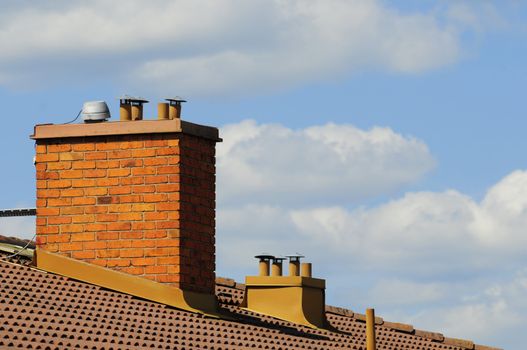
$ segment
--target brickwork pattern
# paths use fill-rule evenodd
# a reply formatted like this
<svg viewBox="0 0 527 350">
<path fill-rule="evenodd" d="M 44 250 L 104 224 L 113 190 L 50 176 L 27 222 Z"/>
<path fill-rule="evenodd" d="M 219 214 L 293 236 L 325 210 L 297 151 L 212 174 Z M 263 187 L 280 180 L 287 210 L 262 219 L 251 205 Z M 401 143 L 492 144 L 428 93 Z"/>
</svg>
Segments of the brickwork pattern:
<svg viewBox="0 0 527 350">
<path fill-rule="evenodd" d="M 147 135 L 95 136 L 60 139 L 38 140 L 36 146 L 37 206 L 37 244 L 39 248 L 98 265 L 137 275 L 184 289 L 210 293 L 214 292 L 215 264 L 215 142 L 182 133 Z"/>
</svg>

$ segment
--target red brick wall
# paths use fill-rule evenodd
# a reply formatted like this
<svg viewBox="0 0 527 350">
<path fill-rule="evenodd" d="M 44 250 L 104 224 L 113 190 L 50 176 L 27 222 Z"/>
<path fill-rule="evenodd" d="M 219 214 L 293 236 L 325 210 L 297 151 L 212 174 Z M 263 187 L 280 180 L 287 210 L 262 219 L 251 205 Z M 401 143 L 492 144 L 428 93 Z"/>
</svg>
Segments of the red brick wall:
<svg viewBox="0 0 527 350">
<path fill-rule="evenodd" d="M 214 288 L 215 264 L 215 141 L 180 133 L 165 134 L 100 136 L 37 140 L 36 152 L 37 200 L 37 242 L 39 248 L 98 265 L 140 276 L 188 290 L 212 293 Z"/>
</svg>

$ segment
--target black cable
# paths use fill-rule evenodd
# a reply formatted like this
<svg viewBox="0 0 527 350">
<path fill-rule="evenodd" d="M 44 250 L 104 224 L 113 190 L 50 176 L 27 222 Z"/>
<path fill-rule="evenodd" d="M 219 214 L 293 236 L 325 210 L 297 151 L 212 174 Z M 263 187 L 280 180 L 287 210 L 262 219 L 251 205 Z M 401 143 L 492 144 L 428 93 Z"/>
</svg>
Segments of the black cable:
<svg viewBox="0 0 527 350">
<path fill-rule="evenodd" d="M 63 122 L 63 126 L 65 124 L 70 124 L 74 122 L 78 119 L 82 112 L 82 108 L 78 113 L 75 119 L 72 120 L 68 122 L 64 123 Z"/>
</svg>

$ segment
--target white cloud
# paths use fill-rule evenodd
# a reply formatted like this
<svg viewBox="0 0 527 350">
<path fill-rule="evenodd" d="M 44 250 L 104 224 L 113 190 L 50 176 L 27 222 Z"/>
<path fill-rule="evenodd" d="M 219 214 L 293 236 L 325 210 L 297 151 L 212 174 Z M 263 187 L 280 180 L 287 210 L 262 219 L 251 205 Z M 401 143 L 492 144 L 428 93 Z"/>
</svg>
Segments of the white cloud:
<svg viewBox="0 0 527 350">
<path fill-rule="evenodd" d="M 361 198 L 370 197 L 397 189 L 418 179 L 432 168 L 435 163 L 428 149 L 424 143 L 414 138 L 400 135 L 387 128 L 376 127 L 367 131 L 358 129 L 351 125 L 328 124 L 297 130 L 293 130 L 278 124 L 265 124 L 259 125 L 253 121 L 247 120 L 240 123 L 225 126 L 221 131 L 225 142 L 218 145 L 218 192 L 219 202 L 228 205 L 241 202 L 279 204 L 308 202 L 312 206 L 330 202 L 344 202 L 349 203 Z"/>
<path fill-rule="evenodd" d="M 43 79 L 47 84 L 63 80 L 87 82 L 96 79 L 117 81 L 119 85 L 161 91 L 185 91 L 191 95 L 244 93 L 251 89 L 280 89 L 304 83 L 337 78 L 363 69 L 377 69 L 406 73 L 416 73 L 450 64 L 459 59 L 461 53 L 460 32 L 453 23 L 442 24 L 439 13 L 400 12 L 385 6 L 380 2 L 363 0 L 271 1 L 202 0 L 198 1 L 152 1 L 147 4 L 141 1 L 93 1 L 89 3 L 79 1 L 46 3 L 13 3 L 5 8 L 0 18 L 1 84 L 5 86 L 31 85 Z M 460 23 L 460 9 L 451 17 Z"/>
<path fill-rule="evenodd" d="M 373 207 L 352 209 L 342 206 L 332 206 L 309 208 L 309 202 L 270 206 L 264 203 L 230 207 L 218 212 L 218 239 L 219 271 L 236 266 L 234 277 L 238 279 L 256 272 L 257 267 L 251 256 L 262 251 L 279 254 L 297 251 L 304 253 L 315 265 L 315 275 L 326 279 L 331 303 L 348 307 L 360 312 L 367 306 L 375 306 L 386 320 L 410 323 L 417 328 L 442 332 L 447 336 L 473 340 L 478 343 L 520 350 L 527 306 L 525 295 L 527 291 L 527 273 L 524 267 L 527 262 L 524 249 L 527 238 L 524 229 L 527 223 L 527 171 L 514 171 L 490 188 L 482 200 L 477 201 L 457 191 L 408 193 L 402 197 Z M 249 140 L 260 137 L 258 132 L 252 132 Z M 222 156 L 228 157 L 234 148 Z"/>
</svg>

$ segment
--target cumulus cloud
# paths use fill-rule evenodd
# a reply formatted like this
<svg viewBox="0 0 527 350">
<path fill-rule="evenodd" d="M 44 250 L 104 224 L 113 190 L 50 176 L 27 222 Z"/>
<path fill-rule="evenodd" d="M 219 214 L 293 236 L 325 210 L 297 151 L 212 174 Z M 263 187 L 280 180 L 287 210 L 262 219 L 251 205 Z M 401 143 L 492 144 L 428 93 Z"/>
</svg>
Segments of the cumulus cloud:
<svg viewBox="0 0 527 350">
<path fill-rule="evenodd" d="M 350 125 L 329 124 L 297 130 L 293 130 L 278 124 L 258 124 L 254 121 L 247 120 L 239 123 L 228 125 L 222 128 L 223 143 L 218 145 L 218 190 L 219 202 L 223 205 L 246 202 L 278 205 L 307 202 L 312 206 L 330 202 L 350 202 L 388 192 L 414 182 L 434 167 L 435 162 L 426 145 L 420 140 L 398 134 L 389 128 L 376 127 L 369 130 L 362 130 Z"/>
<path fill-rule="evenodd" d="M 304 253 L 315 265 L 315 275 L 327 279 L 329 302 L 359 311 L 372 304 L 385 319 L 413 324 L 417 328 L 440 331 L 447 335 L 512 349 L 520 349 L 522 328 L 525 321 L 527 281 L 526 259 L 524 249 L 526 241 L 527 207 L 525 192 L 527 188 L 527 171 L 514 171 L 490 188 L 482 200 L 478 201 L 453 190 L 438 193 L 426 192 L 409 193 L 398 199 L 370 208 L 351 209 L 340 206 L 313 208 L 257 204 L 218 210 L 218 272 L 227 269 L 237 279 L 242 280 L 243 276 L 256 273 L 257 267 L 251 256 L 262 251 L 281 254 L 298 251 Z"/>
<path fill-rule="evenodd" d="M 460 9 L 450 16 L 433 12 L 403 12 L 386 6 L 379 1 L 354 0 L 280 1 L 259 1 L 243 2 L 234 0 L 166 1 L 152 1 L 147 4 L 141 1 L 130 0 L 113 2 L 101 1 L 60 1 L 49 3 L 8 2 L 0 16 L 0 44 L 1 56 L 0 83 L 5 86 L 30 85 L 42 79 L 48 84 L 63 79 L 86 81 L 97 79 L 115 81 L 117 85 L 134 86 L 167 92 L 168 88 L 193 94 L 227 94 L 258 90 L 287 88 L 298 84 L 335 78 L 363 69 L 378 69 L 404 73 L 417 73 L 446 65 L 458 60 L 461 54 L 461 37 L 463 30 L 456 25 L 464 18 Z M 471 18 L 462 22 L 478 20 Z"/>
</svg>

